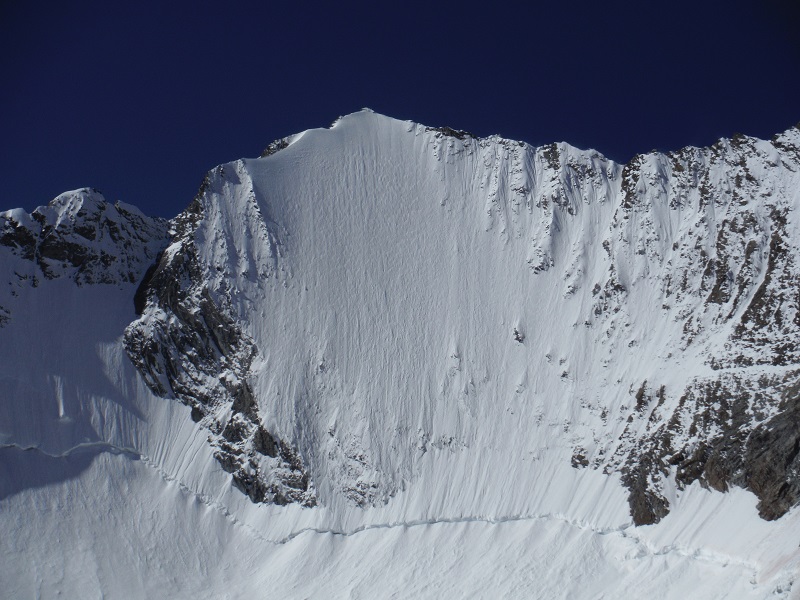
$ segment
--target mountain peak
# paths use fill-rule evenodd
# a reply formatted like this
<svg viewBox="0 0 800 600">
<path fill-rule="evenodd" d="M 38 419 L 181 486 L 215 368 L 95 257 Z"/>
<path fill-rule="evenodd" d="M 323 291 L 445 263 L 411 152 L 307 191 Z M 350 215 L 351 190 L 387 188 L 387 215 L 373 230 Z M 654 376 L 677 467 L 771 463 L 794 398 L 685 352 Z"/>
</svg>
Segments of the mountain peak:
<svg viewBox="0 0 800 600">
<path fill-rule="evenodd" d="M 135 207 L 119 202 L 114 205 L 107 202 L 100 191 L 92 188 L 79 188 L 59 195 L 46 205 L 38 207 L 29 214 L 19 208 L 0 213 L 0 249 L 23 261 L 18 268 L 27 280 L 35 281 L 40 277 L 47 279 L 69 276 L 79 283 L 117 283 L 137 281 L 166 242 L 167 221 L 161 219 L 146 217 Z"/>
<path fill-rule="evenodd" d="M 258 595 L 267 581 L 278 596 L 319 596 L 319 584 L 305 574 L 331 556 L 346 593 L 391 561 L 403 582 L 422 580 L 409 594 L 434 589 L 429 571 L 449 573 L 457 596 L 481 594 L 485 576 L 511 582 L 507 596 L 686 596 L 675 580 L 700 597 L 787 596 L 797 573 L 796 533 L 800 519 L 800 228 L 797 221 L 800 175 L 795 128 L 768 142 L 740 135 L 708 147 L 639 154 L 624 166 L 561 142 L 537 147 L 496 136 L 482 138 L 452 127 L 430 127 L 362 111 L 271 144 L 260 159 L 240 159 L 211 170 L 191 205 L 167 225 L 119 203 L 112 207 L 95 190 L 75 190 L 32 212 L 0 213 L 0 259 L 12 293 L 0 286 L 0 394 L 0 436 L 15 488 L 3 499 L 2 524 L 14 539 L 44 522 L 63 539 L 101 540 L 102 555 L 79 571 L 116 582 L 112 565 L 135 561 L 158 581 L 182 591 L 194 581 L 185 564 L 223 564 L 225 595 Z M 63 580 L 57 556 L 27 576 L 0 565 L 3 580 Z M 560 579 L 544 593 L 529 569 L 576 574 L 577 593 Z M 22 448 L 42 451 L 43 482 L 17 475 L 34 459 Z M 51 516 L 37 509 L 45 503 L 69 507 Z M 87 496 L 105 517 L 86 515 Z M 41 549 L 53 535 L 40 535 L 29 547 Z M 81 461 L 90 449 L 105 459 Z"/>
</svg>

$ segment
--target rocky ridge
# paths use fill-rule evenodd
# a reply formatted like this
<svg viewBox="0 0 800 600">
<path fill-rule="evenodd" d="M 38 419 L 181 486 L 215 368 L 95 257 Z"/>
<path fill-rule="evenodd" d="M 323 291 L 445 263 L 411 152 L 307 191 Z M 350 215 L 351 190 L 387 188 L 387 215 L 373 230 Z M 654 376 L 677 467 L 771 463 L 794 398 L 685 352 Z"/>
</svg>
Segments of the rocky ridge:
<svg viewBox="0 0 800 600">
<path fill-rule="evenodd" d="M 767 142 L 740 135 L 705 149 L 689 148 L 667 155 L 653 154 L 634 158 L 623 170 L 621 210 L 615 216 L 615 228 L 622 239 L 639 237 L 636 251 L 661 268 L 659 278 L 663 283 L 662 318 L 682 322 L 681 351 L 700 348 L 700 356 L 713 373 L 688 381 L 674 406 L 664 412 L 664 392 L 657 382 L 643 382 L 636 394 L 636 405 L 617 451 L 625 482 L 631 488 L 631 512 L 637 524 L 655 523 L 668 512 L 669 503 L 659 490 L 671 480 L 681 489 L 696 480 L 723 492 L 733 485 L 752 490 L 759 498 L 759 514 L 766 519 L 778 518 L 798 502 L 798 439 L 795 424 L 800 362 L 800 276 L 795 259 L 799 249 L 794 219 L 798 189 L 786 185 L 799 170 L 800 129 L 793 128 Z M 672 246 L 665 249 L 649 227 L 638 236 L 624 224 L 633 219 L 646 223 L 657 221 L 658 200 L 675 213 L 685 212 L 683 234 L 672 238 Z M 625 441 L 637 421 L 647 423 L 633 439 Z M 614 459 L 604 465 L 605 470 L 618 467 Z M 768 374 L 753 369 L 758 366 L 773 368 Z"/>
<path fill-rule="evenodd" d="M 209 441 L 222 468 L 232 475 L 234 484 L 254 501 L 278 504 L 298 503 L 304 506 L 314 506 L 316 502 L 314 487 L 301 457 L 290 444 L 267 431 L 260 416 L 258 404 L 248 381 L 251 363 L 259 351 L 251 337 L 244 333 L 230 307 L 230 291 L 222 287 L 214 288 L 198 255 L 196 234 L 199 223 L 207 216 L 208 196 L 224 194 L 225 168 L 220 167 L 207 177 L 192 204 L 172 222 L 172 242 L 148 273 L 137 291 L 137 311 L 144 316 L 127 327 L 125 334 L 125 348 L 154 394 L 178 399 L 191 408 L 191 419 L 210 430 Z M 261 222 L 260 215 L 253 215 L 254 222 Z"/>
</svg>

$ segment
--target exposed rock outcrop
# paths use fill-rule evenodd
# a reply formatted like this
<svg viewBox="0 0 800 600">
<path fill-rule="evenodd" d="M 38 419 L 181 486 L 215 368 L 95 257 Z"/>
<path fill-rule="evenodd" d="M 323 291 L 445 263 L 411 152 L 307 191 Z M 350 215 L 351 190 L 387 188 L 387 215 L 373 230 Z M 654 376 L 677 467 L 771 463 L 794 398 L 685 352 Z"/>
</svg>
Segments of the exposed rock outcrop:
<svg viewBox="0 0 800 600">
<path fill-rule="evenodd" d="M 267 431 L 261 420 L 258 405 L 248 381 L 251 363 L 258 353 L 256 345 L 235 320 L 224 293 L 209 288 L 210 279 L 199 259 L 195 236 L 196 228 L 205 215 L 206 195 L 213 179 L 207 178 L 191 205 L 173 221 L 173 241 L 142 283 L 136 295 L 137 307 L 144 315 L 128 327 L 125 333 L 125 345 L 130 357 L 153 392 L 163 397 L 173 397 L 191 407 L 191 418 L 209 430 L 209 441 L 221 466 L 232 475 L 234 484 L 254 501 L 280 504 L 297 503 L 312 507 L 316 502 L 314 487 L 301 457 L 289 444 Z"/>
</svg>

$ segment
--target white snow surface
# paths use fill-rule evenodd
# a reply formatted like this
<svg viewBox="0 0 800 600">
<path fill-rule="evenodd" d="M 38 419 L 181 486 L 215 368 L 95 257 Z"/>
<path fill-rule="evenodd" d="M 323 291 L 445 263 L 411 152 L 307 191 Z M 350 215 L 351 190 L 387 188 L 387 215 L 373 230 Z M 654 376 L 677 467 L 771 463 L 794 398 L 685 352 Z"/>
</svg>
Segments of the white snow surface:
<svg viewBox="0 0 800 600">
<path fill-rule="evenodd" d="M 306 131 L 273 155 L 229 163 L 211 172 L 195 242 L 210 292 L 227 303 L 258 349 L 249 377 L 267 429 L 294 443 L 309 468 L 319 500 L 316 508 L 254 504 L 237 489 L 212 455 L 207 431 L 190 419 L 188 406 L 152 394 L 124 352 L 122 332 L 134 320 L 133 297 L 138 281 L 78 286 L 63 276 L 18 289 L 7 305 L 14 317 L 0 328 L 0 579 L 6 597 L 157 598 L 800 598 L 797 507 L 775 522 L 759 519 L 754 494 L 736 487 L 726 493 L 663 481 L 671 512 L 658 524 L 635 528 L 613 456 L 625 443 L 635 394 L 644 381 L 665 389 L 667 414 L 690 382 L 713 374 L 707 357 L 723 355 L 733 326 L 709 312 L 688 345 L 682 315 L 703 312 L 690 290 L 666 301 L 663 277 L 681 262 L 690 273 L 700 220 L 716 231 L 736 202 L 711 208 L 718 222 L 710 224 L 698 190 L 668 188 L 629 214 L 621 209 L 622 165 L 565 144 L 541 148 L 497 138 L 452 137 L 419 125 L 364 111 L 340 118 L 331 128 Z M 771 197 L 791 207 L 788 244 L 800 242 L 795 214 L 800 200 L 799 172 L 785 169 L 772 182 Z M 596 284 L 606 289 L 611 264 L 625 299 L 609 295 L 612 308 L 596 313 Z M 76 217 L 67 200 L 43 213 L 51 224 Z M 728 366 L 733 374 L 784 373 L 788 366 Z M 664 154 L 643 155 L 644 173 L 673 168 Z M 750 141 L 773 164 L 781 162 L 769 142 Z M 591 467 L 575 468 L 570 462 L 577 447 L 583 449 Z M 353 489 L 366 489 L 366 508 L 354 504 Z M 632 438 L 647 432 L 647 419 L 634 422 Z M 742 311 L 747 302 L 730 300 L 725 308 Z M 24 212 L 0 213 L 23 224 Z M 0 254 L 4 267 L 21 258 Z"/>
</svg>

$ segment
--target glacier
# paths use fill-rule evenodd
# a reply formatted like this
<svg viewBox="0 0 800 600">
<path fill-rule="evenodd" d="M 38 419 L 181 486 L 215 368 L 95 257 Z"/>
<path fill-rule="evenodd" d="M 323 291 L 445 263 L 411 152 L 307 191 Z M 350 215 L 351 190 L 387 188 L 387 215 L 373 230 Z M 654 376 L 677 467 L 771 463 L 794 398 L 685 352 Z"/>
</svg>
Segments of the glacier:
<svg viewBox="0 0 800 600">
<path fill-rule="evenodd" d="M 30 214 L 16 208 L 0 217 L 0 445 L 0 519 L 2 530 L 0 578 L 10 597 L 405 597 L 658 598 L 797 597 L 800 434 L 800 300 L 797 208 L 800 203 L 800 128 L 792 128 L 768 141 L 738 135 L 705 148 L 638 155 L 625 166 L 564 143 L 541 146 L 397 120 L 365 110 L 271 144 L 259 158 L 237 160 L 210 170 L 191 206 L 171 221 L 149 218 L 129 204 L 109 204 L 96 189 L 70 191 Z"/>
</svg>

